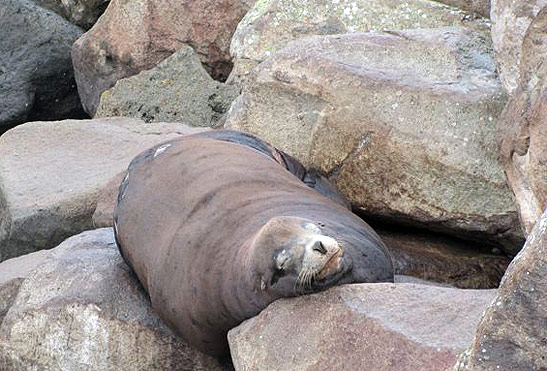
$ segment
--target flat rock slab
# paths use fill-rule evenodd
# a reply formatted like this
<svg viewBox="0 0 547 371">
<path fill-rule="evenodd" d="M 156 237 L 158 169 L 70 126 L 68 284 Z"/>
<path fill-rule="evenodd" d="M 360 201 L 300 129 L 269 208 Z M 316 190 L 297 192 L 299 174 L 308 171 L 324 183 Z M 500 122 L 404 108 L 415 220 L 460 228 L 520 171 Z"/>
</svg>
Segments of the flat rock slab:
<svg viewBox="0 0 547 371">
<path fill-rule="evenodd" d="M 38 250 L 53 247 L 67 237 L 92 228 L 92 218 L 100 191 L 117 174 L 125 170 L 132 159 L 142 151 L 158 143 L 186 134 L 202 131 L 182 124 L 171 124 L 167 123 L 145 124 L 140 120 L 124 118 L 89 120 L 71 120 L 56 122 L 36 122 L 24 124 L 5 133 L 0 140 L 0 261 Z"/>
<path fill-rule="evenodd" d="M 470 15 L 460 9 L 433 1 L 415 0 L 341 0 L 337 1 L 323 0 L 263 0 L 257 2 L 240 22 L 232 39 L 230 52 L 235 61 L 234 73 L 230 76 L 230 81 L 243 80 L 253 66 L 273 55 L 292 41 L 306 36 L 340 34 L 350 32 L 362 32 L 386 30 L 396 30 L 468 25 L 482 27 L 481 22 L 471 19 Z"/>
<path fill-rule="evenodd" d="M 119 80 L 113 88 L 103 92 L 95 118 L 113 116 L 133 117 L 149 122 L 183 122 L 191 126 L 213 127 L 228 110 L 232 102 L 239 94 L 239 89 L 235 86 L 218 82 L 212 79 L 202 66 L 198 57 L 190 46 L 185 46 L 153 68 L 131 77 Z"/>
<path fill-rule="evenodd" d="M 472 337 L 481 314 L 495 294 L 495 290 L 464 290 L 414 284 L 360 284 L 340 286 L 318 294 L 276 301 L 258 315 L 230 331 L 228 336 L 232 357 L 236 370 L 398 370 L 451 370 L 460 352 L 465 349 Z"/>
<path fill-rule="evenodd" d="M 151 308 L 147 295 L 122 258 L 115 243 L 112 230 L 108 228 L 85 232 L 67 240 L 50 252 L 41 264 L 24 280 L 14 301 L 0 326 L 0 369 L 5 370 L 49 370 L 223 370 L 219 361 L 195 351 L 179 339 L 164 325 Z"/>
<path fill-rule="evenodd" d="M 251 132 L 298 159 L 307 167 L 321 170 L 362 214 L 390 220 L 397 223 L 404 222 L 454 234 L 461 238 L 481 239 L 500 244 L 512 254 L 522 247 L 523 240 L 512 193 L 507 185 L 499 157 L 499 150 L 496 134 L 496 122 L 506 102 L 506 96 L 497 78 L 488 34 L 461 28 L 438 28 L 426 30 L 360 33 L 331 36 L 315 36 L 297 40 L 259 65 L 228 113 L 225 127 Z"/>
<path fill-rule="evenodd" d="M 8 127 L 31 120 L 56 120 L 73 117 L 78 118 L 85 115 L 79 100 L 76 88 L 70 54 L 72 45 L 77 38 L 81 36 L 83 31 L 54 12 L 38 6 L 31 1 L 23 0 L 2 0 L 0 7 L 0 22 L 2 35 L 0 39 L 0 128 Z"/>
<path fill-rule="evenodd" d="M 495 298 L 491 305 L 487 309 L 479 324 L 473 341 L 469 350 L 456 365 L 456 370 L 474 370 L 481 371 L 498 370 L 502 371 L 523 370 L 547 370 L 547 294 L 547 209 L 530 234 L 524 247 L 511 263 L 505 275 Z"/>
</svg>

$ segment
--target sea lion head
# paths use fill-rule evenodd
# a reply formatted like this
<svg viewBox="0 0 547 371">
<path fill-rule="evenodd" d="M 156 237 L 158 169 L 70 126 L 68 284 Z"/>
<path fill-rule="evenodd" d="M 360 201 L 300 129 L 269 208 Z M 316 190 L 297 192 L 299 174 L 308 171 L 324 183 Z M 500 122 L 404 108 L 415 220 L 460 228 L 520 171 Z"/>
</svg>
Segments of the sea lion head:
<svg viewBox="0 0 547 371">
<path fill-rule="evenodd" d="M 343 247 L 334 237 L 326 235 L 322 230 L 319 223 L 302 218 L 294 217 L 274 217 L 267 222 L 256 235 L 251 247 L 253 254 L 253 260 L 261 291 L 268 291 L 276 296 L 292 296 L 321 290 L 334 285 L 351 269 L 351 261 L 345 256 Z"/>
</svg>

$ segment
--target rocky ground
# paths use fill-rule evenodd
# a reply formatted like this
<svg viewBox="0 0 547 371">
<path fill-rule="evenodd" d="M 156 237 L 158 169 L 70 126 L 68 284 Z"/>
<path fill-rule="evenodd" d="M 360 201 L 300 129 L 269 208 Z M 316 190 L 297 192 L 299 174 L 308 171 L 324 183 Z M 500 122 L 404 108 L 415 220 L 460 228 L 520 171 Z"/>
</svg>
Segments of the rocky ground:
<svg viewBox="0 0 547 371">
<path fill-rule="evenodd" d="M 0 358 L 0 370 L 453 370 L 547 370 L 547 72 L 547 1 L 537 0 L 317 0 L 162 0 L 3 0 L 0 4 Z M 153 312 L 146 294 L 118 253 L 112 234 L 112 213 L 120 180 L 131 159 L 146 148 L 174 137 L 224 127 L 254 133 L 327 177 L 349 200 L 353 210 L 377 230 L 390 250 L 397 275 L 394 284 L 356 284 L 332 288 L 326 292 L 277 302 L 228 333 L 232 359 L 214 359 L 195 351 L 174 334 Z"/>
</svg>

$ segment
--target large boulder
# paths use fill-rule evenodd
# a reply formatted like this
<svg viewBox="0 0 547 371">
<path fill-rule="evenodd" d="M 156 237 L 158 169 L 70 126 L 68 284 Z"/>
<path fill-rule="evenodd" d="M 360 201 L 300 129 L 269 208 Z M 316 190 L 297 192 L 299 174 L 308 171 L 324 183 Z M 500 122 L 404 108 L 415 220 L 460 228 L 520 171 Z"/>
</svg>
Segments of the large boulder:
<svg viewBox="0 0 547 371">
<path fill-rule="evenodd" d="M 86 33 L 74 44 L 72 53 L 78 90 L 85 110 L 93 117 L 99 103 L 101 93 L 114 85 L 116 81 L 153 67 L 185 44 L 192 45 L 208 72 L 216 79 L 225 79 L 231 70 L 229 46 L 232 35 L 238 23 L 253 3 L 253 0 L 166 0 L 162 1 L 148 0 L 113 0 L 103 15 L 91 30 Z"/>
<path fill-rule="evenodd" d="M 416 277 L 425 280 L 441 283 L 460 288 L 469 289 L 484 289 L 497 288 L 502 277 L 510 261 L 509 257 L 482 249 L 483 245 L 435 234 L 413 230 L 408 231 L 397 229 L 375 228 L 387 247 L 392 257 L 395 274 Z"/>
<path fill-rule="evenodd" d="M 196 54 L 190 46 L 184 46 L 152 69 L 118 81 L 114 87 L 103 93 L 95 117 L 121 116 L 138 118 L 148 122 L 182 122 L 191 126 L 215 126 L 222 115 L 227 112 L 232 102 L 239 94 L 239 90 L 234 86 L 215 81 L 210 77 L 202 66 Z"/>
<path fill-rule="evenodd" d="M 322 293 L 290 299 L 282 299 L 273 303 L 258 315 L 230 331 L 228 337 L 233 362 L 236 370 L 373 370 L 377 371 L 388 370 L 430 370 L 434 371 L 451 370 L 459 354 L 468 344 L 472 337 L 481 313 L 494 296 L 494 290 L 464 290 L 404 283 L 400 284 L 359 284 L 336 287 Z"/>
<path fill-rule="evenodd" d="M 417 0 L 404 1 L 396 0 L 342 0 L 338 1 L 322 0 L 311 1 L 307 0 L 264 0 L 256 3 L 239 24 L 232 40 L 230 52 L 235 61 L 234 71 L 230 77 L 230 83 L 245 80 L 253 66 L 273 55 L 278 50 L 286 46 L 289 42 L 305 36 L 339 34 L 349 32 L 364 32 L 387 29 L 393 30 L 440 27 L 445 26 L 460 26 L 464 24 L 478 24 L 479 22 L 467 19 L 468 14 L 456 8 L 431 1 Z"/>
<path fill-rule="evenodd" d="M 496 121 L 507 100 L 497 78 L 487 34 L 459 28 L 433 29 L 310 37 L 296 41 L 257 67 L 254 76 L 230 109 L 225 126 L 251 132 L 298 159 L 307 167 L 315 168 L 326 175 L 362 214 L 397 222 L 403 222 L 453 234 L 460 237 L 484 240 L 500 244 L 507 252 L 514 253 L 522 247 L 522 236 L 513 199 L 500 163 L 496 131 Z"/>
<path fill-rule="evenodd" d="M 37 4 L 48 9 L 50 9 L 59 14 L 72 23 L 86 30 L 90 29 L 96 22 L 102 13 L 104 12 L 108 5 L 110 0 L 32 0 Z"/>
<path fill-rule="evenodd" d="M 173 334 L 152 310 L 147 295 L 120 255 L 111 229 L 99 229 L 74 236 L 49 252 L 43 262 L 24 280 L 14 301 L 0 326 L 0 369 L 5 370 L 207 370 L 221 370 L 222 366 L 218 361 L 194 350 Z"/>
<path fill-rule="evenodd" d="M 201 131 L 182 124 L 145 124 L 140 120 L 123 118 L 88 120 L 70 120 L 55 122 L 35 122 L 21 125 L 5 133 L 0 140 L 0 261 L 41 249 L 53 247 L 70 235 L 92 228 L 92 217 L 100 191 L 115 175 L 126 169 L 130 161 L 142 151 L 156 144 L 176 137 L 183 134 Z"/>
<path fill-rule="evenodd" d="M 519 84 L 521 70 L 520 68 L 522 44 L 525 36 L 531 23 L 539 11 L 547 5 L 547 0 L 491 0 L 492 39 L 496 55 L 497 62 L 500 72 L 500 78 L 505 89 L 511 94 L 515 92 Z"/>
<path fill-rule="evenodd" d="M 84 113 L 77 94 L 70 54 L 72 44 L 82 34 L 82 30 L 51 11 L 40 7 L 28 0 L 1 0 L 0 5 L 0 23 L 1 27 L 0 48 L 0 128 L 19 124 L 29 120 L 76 118 L 83 117 Z"/>
<path fill-rule="evenodd" d="M 547 55 L 547 7 L 536 15 L 537 16 L 528 28 L 527 35 L 523 42 L 521 53 L 520 74 L 519 88 L 514 92 L 503 113 L 499 124 L 502 160 L 509 183 L 515 195 L 522 225 L 526 232 L 529 233 L 547 206 L 547 66 L 545 62 Z"/>
<path fill-rule="evenodd" d="M 547 209 L 529 236 L 524 247 L 511 263 L 502 281 L 496 297 L 486 311 L 478 327 L 470 349 L 457 366 L 457 370 L 547 370 L 547 328 L 546 324 L 547 316 L 547 251 Z"/>
</svg>

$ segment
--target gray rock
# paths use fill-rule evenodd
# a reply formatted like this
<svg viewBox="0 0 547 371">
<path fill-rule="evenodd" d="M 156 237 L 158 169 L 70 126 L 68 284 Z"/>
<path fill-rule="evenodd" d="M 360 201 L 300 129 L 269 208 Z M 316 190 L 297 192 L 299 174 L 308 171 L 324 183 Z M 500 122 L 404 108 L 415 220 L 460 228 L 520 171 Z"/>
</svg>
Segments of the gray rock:
<svg viewBox="0 0 547 371">
<path fill-rule="evenodd" d="M 491 0 L 435 0 L 438 2 L 457 7 L 462 9 L 471 13 L 475 13 L 483 17 L 489 18 L 490 16 Z"/>
<path fill-rule="evenodd" d="M 497 295 L 482 318 L 468 352 L 456 366 L 456 370 L 498 370 L 502 371 L 523 370 L 547 370 L 547 358 L 546 354 L 547 340 L 547 328 L 546 324 L 547 314 L 547 272 L 547 209 L 530 234 L 524 247 L 511 263 L 503 279 L 499 289 Z"/>
<path fill-rule="evenodd" d="M 523 40 L 530 24 L 540 10 L 544 8 L 547 4 L 547 0 L 491 0 L 492 39 L 494 48 L 496 52 L 496 59 L 500 72 L 500 78 L 505 89 L 512 95 L 519 85 L 520 73 L 521 52 Z"/>
<path fill-rule="evenodd" d="M 395 30 L 452 26 L 473 25 L 480 27 L 481 22 L 473 20 L 465 20 L 469 14 L 457 8 L 431 1 L 417 0 L 402 1 L 398 0 L 342 0 L 338 1 L 322 0 L 311 1 L 307 0 L 264 0 L 256 3 L 239 24 L 232 39 L 230 52 L 235 61 L 233 75 L 229 81 L 244 80 L 253 65 L 266 59 L 292 41 L 305 36 L 339 34 L 349 32 L 365 32 L 378 30 Z"/>
<path fill-rule="evenodd" d="M 32 0 L 40 6 L 50 9 L 59 14 L 72 23 L 86 30 L 90 29 L 96 22 L 100 16 L 105 10 L 111 0 Z"/>
<path fill-rule="evenodd" d="M 28 0 L 3 0 L 0 4 L 0 23 L 2 30 L 0 41 L 0 128 L 15 125 L 31 120 L 57 120 L 71 117 L 76 118 L 83 117 L 84 113 L 77 94 L 70 54 L 72 43 L 82 34 L 82 30 L 53 12 L 38 6 Z"/>
<path fill-rule="evenodd" d="M 496 121 L 506 102 L 506 96 L 497 78 L 487 34 L 460 28 L 439 28 L 433 29 L 310 37 L 296 41 L 257 67 L 254 76 L 230 109 L 225 127 L 249 131 L 298 159 L 308 168 L 314 168 L 325 174 L 362 214 L 395 222 L 421 226 L 466 238 L 500 244 L 507 252 L 514 253 L 521 248 L 523 240 L 512 194 L 508 187 L 499 158 L 499 150 L 496 135 Z"/>
<path fill-rule="evenodd" d="M 236 370 L 377 370 L 405 370 L 451 370 L 458 355 L 465 348 L 472 337 L 481 313 L 495 294 L 495 290 L 465 290 L 413 284 L 357 284 L 335 287 L 319 294 L 275 301 L 258 315 L 230 331 L 228 337 L 232 357 Z"/>
<path fill-rule="evenodd" d="M 206 72 L 194 51 L 190 46 L 184 46 L 171 56 L 152 69 L 142 72 L 137 75 L 118 81 L 114 87 L 102 93 L 101 99 L 95 117 L 122 116 L 138 118 L 148 122 L 182 122 L 191 126 L 215 126 L 222 115 L 226 113 L 232 102 L 239 94 L 239 89 L 232 85 L 227 85 L 213 80 Z"/>
<path fill-rule="evenodd" d="M 127 172 L 123 171 L 115 176 L 104 186 L 99 195 L 96 208 L 93 214 L 92 219 L 94 228 L 113 227 L 113 213 L 117 200 L 120 185 Z"/>
<path fill-rule="evenodd" d="M 117 174 L 126 169 L 129 163 L 137 154 L 151 146 L 184 134 L 202 131 L 182 124 L 145 124 L 139 120 L 124 118 L 89 120 L 70 120 L 55 122 L 37 122 L 21 125 L 5 133 L 0 139 L 0 222 L 0 261 L 41 249 L 53 247 L 67 237 L 92 227 L 92 218 L 100 191 Z"/>
<path fill-rule="evenodd" d="M 45 370 L 222 370 L 220 362 L 194 350 L 180 340 L 164 325 L 151 308 L 147 295 L 120 255 L 111 229 L 98 229 L 72 237 L 50 252 L 43 262 L 24 281 L 14 302 L 0 327 L 0 369 Z"/>
</svg>

